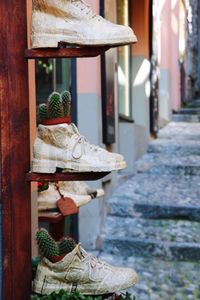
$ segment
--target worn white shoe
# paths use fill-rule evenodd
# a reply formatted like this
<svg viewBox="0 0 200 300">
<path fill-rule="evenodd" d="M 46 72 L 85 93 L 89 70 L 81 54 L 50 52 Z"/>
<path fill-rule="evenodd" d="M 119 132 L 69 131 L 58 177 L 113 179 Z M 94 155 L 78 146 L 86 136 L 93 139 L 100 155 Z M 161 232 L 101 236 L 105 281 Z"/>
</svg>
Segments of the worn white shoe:
<svg viewBox="0 0 200 300">
<path fill-rule="evenodd" d="M 57 292 L 63 289 L 68 292 L 78 291 L 86 295 L 98 295 L 114 293 L 115 292 L 126 289 L 136 284 L 137 280 L 137 275 L 134 270 L 127 268 L 122 268 L 114 267 L 97 259 L 97 258 L 89 254 L 78 244 L 77 247 L 60 261 L 56 263 L 51 263 L 48 259 L 44 258 L 42 260 L 39 264 L 33 286 L 33 292 L 40 294 L 47 295 L 53 292 Z"/>
<path fill-rule="evenodd" d="M 90 201 L 96 197 L 100 197 L 104 195 L 104 191 L 103 189 L 99 189 L 93 190 L 88 187 L 86 183 L 82 182 L 58 182 L 58 186 L 61 193 L 64 197 L 68 197 L 72 199 L 78 208 L 84 205 L 85 205 L 90 202 Z M 43 211 L 55 209 L 57 208 L 57 202 L 61 197 L 56 187 L 55 183 L 50 182 L 49 185 L 48 189 L 38 193 L 38 197 L 37 199 L 38 205 L 38 209 L 39 211 Z"/>
<path fill-rule="evenodd" d="M 59 187 L 62 193 L 69 192 L 72 194 L 77 195 L 89 195 L 92 199 L 104 196 L 104 190 L 102 189 L 95 189 L 91 188 L 83 181 L 61 181 L 59 182 L 58 183 Z"/>
<path fill-rule="evenodd" d="M 31 26 L 31 44 L 32 48 L 57 47 L 59 42 L 64 42 L 77 45 L 122 45 L 135 42 L 138 40 L 130 27 L 121 25 L 114 24 L 95 14 L 87 4 L 82 0 L 33 0 L 33 6 Z"/>
<path fill-rule="evenodd" d="M 126 164 L 122 155 L 108 152 L 106 150 L 91 144 L 82 136 L 78 132 L 75 126 L 76 125 L 61 124 L 49 126 L 38 125 L 38 135 L 35 141 L 33 149 L 32 171 L 42 173 L 56 173 L 56 168 L 60 168 L 66 171 L 83 172 L 108 172 L 125 168 Z"/>
</svg>

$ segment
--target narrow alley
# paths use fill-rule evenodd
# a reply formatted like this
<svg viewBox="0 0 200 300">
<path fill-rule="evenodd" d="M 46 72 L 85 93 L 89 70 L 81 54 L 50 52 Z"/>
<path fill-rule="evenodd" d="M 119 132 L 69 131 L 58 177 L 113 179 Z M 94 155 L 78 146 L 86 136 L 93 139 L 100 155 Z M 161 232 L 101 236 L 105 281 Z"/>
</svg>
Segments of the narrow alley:
<svg viewBox="0 0 200 300">
<path fill-rule="evenodd" d="M 107 201 L 108 214 L 104 231 L 104 241 L 103 252 L 98 256 L 103 260 L 116 265 L 124 265 L 135 268 L 138 273 L 140 280 L 131 292 L 139 300 L 195 300 L 200 299 L 200 174 L 200 125 L 199 121 L 200 111 L 200 101 L 196 100 L 190 103 L 189 107 L 181 109 L 178 114 L 174 114 L 171 122 L 160 131 L 157 139 L 150 143 L 146 154 L 136 162 L 136 170 L 134 175 L 119 187 Z"/>
</svg>

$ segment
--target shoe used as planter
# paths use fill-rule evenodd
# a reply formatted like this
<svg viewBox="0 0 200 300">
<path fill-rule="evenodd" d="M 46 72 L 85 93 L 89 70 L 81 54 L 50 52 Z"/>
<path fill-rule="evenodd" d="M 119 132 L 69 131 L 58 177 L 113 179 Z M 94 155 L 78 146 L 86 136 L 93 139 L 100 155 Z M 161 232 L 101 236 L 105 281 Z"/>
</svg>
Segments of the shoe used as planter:
<svg viewBox="0 0 200 300">
<path fill-rule="evenodd" d="M 33 7 L 31 25 L 31 48 L 57 47 L 59 42 L 64 42 L 76 45 L 88 45 L 93 46 L 102 45 L 124 45 L 138 41 L 133 31 L 130 27 L 111 23 L 100 16 L 95 14 L 87 4 L 82 0 L 33 0 Z"/>
<path fill-rule="evenodd" d="M 71 124 L 66 124 L 62 124 L 46 126 L 44 125 L 39 125 L 37 132 L 38 132 L 37 137 L 34 143 L 33 151 L 32 170 L 33 172 L 44 173 L 55 173 L 57 168 L 59 168 L 65 171 L 82 172 L 110 172 L 110 171 L 123 169 L 127 166 L 122 155 L 110 152 L 97 146 L 90 144 L 84 137 L 80 135 L 75 125 Z"/>
<path fill-rule="evenodd" d="M 36 275 L 33 286 L 33 292 L 40 294 L 47 295 L 53 292 L 58 292 L 62 289 L 68 292 L 77 291 L 87 295 L 98 295 L 114 293 L 115 292 L 126 289 L 136 284 L 137 280 L 137 275 L 133 269 L 114 267 L 97 259 L 97 258 L 87 253 L 79 244 L 68 254 L 60 261 L 56 263 L 51 262 L 45 258 L 42 259 L 38 266 Z"/>
<path fill-rule="evenodd" d="M 60 193 L 65 197 L 71 198 L 73 200 L 77 207 L 80 207 L 90 202 L 93 198 L 98 197 L 100 197 L 104 195 L 104 193 L 103 189 L 90 189 L 85 182 L 72 182 L 68 181 L 70 182 L 58 182 L 55 186 L 55 183 L 49 183 L 48 189 L 45 190 L 38 193 L 38 199 L 37 197 L 38 206 L 38 210 L 41 211 L 53 210 L 57 208 L 57 201 L 61 198 Z M 60 192 L 59 194 L 58 189 L 58 187 Z"/>
</svg>

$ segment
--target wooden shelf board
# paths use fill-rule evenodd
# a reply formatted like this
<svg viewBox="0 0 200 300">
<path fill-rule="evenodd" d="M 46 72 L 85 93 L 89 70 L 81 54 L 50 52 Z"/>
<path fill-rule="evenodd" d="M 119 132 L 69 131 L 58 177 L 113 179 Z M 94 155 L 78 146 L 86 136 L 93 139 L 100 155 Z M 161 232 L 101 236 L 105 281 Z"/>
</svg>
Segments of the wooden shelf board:
<svg viewBox="0 0 200 300">
<path fill-rule="evenodd" d="M 95 57 L 101 54 L 102 54 L 110 48 L 110 46 L 105 46 L 95 47 L 93 46 L 89 47 L 86 46 L 82 47 L 77 47 L 71 48 L 73 47 L 63 48 L 47 48 L 27 49 L 25 51 L 25 56 L 27 59 L 46 58 L 60 58 L 87 57 Z"/>
<path fill-rule="evenodd" d="M 91 181 L 100 179 L 104 177 L 110 173 L 111 172 L 84 172 L 80 173 L 76 172 L 75 173 L 71 172 L 65 173 L 58 173 L 52 174 L 36 173 L 30 172 L 26 174 L 26 180 L 29 181 L 48 181 L 52 182 L 59 181 L 85 181 L 89 180 Z"/>
<path fill-rule="evenodd" d="M 38 214 L 38 218 L 39 222 L 57 223 L 58 223 L 64 219 L 64 217 L 61 213 L 57 212 L 39 212 Z"/>
</svg>

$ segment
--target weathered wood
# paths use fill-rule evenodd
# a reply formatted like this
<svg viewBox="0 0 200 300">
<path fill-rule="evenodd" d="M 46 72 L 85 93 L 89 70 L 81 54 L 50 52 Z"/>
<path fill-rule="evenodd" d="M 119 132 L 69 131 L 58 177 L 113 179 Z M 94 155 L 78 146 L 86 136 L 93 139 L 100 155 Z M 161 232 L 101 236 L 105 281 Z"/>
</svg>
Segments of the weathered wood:
<svg viewBox="0 0 200 300">
<path fill-rule="evenodd" d="M 64 219 L 64 217 L 61 213 L 57 212 L 39 212 L 38 214 L 38 218 L 39 222 L 56 223 L 58 223 Z"/>
<path fill-rule="evenodd" d="M 87 47 L 67 48 L 53 48 L 29 49 L 25 50 L 25 57 L 29 59 L 44 58 L 63 58 L 82 57 L 95 57 L 103 53 L 109 49 L 111 47 L 107 46 L 102 46 L 98 47 Z"/>
<path fill-rule="evenodd" d="M 0 41 L 1 45 L 0 50 L 0 135 L 0 176 L 1 184 L 0 199 L 3 209 L 3 299 L 12 300 L 24 300 L 29 299 L 31 288 L 31 219 L 30 196 L 30 186 L 25 177 L 25 173 L 29 168 L 29 124 L 28 91 L 28 69 L 27 62 L 24 58 L 24 51 L 27 46 L 26 35 L 26 0 L 0 0 L 0 29 L 1 27 Z"/>
<path fill-rule="evenodd" d="M 64 232 L 65 218 L 62 214 L 58 212 L 53 213 L 49 212 L 51 213 L 40 212 L 38 216 L 39 222 L 42 222 L 49 223 L 49 232 L 52 237 L 56 240 L 58 241 L 59 240 L 64 236 Z"/>
<path fill-rule="evenodd" d="M 79 172 L 74 173 L 72 172 L 64 173 L 46 174 L 29 172 L 29 173 L 26 174 L 26 180 L 29 181 L 48 181 L 52 182 L 61 181 L 78 181 L 97 180 L 102 178 L 109 174 L 111 172 L 85 172 L 77 173 Z"/>
</svg>

